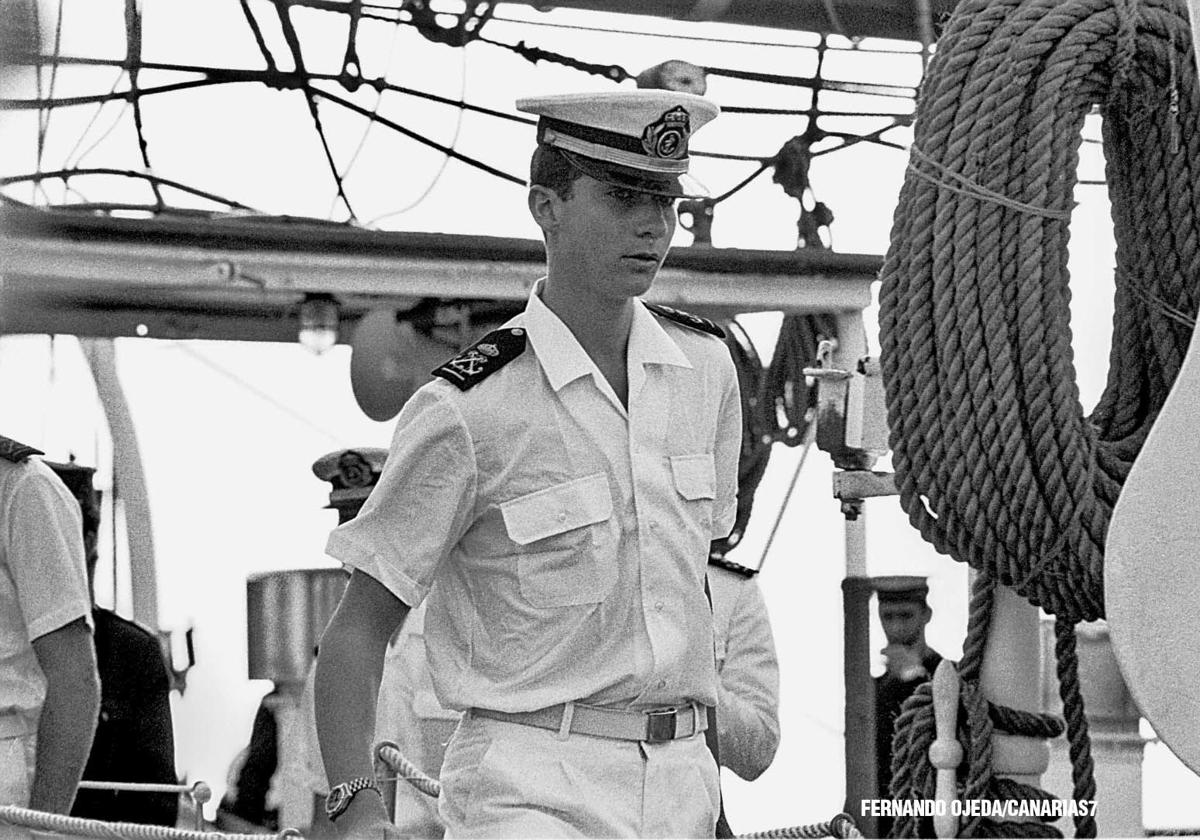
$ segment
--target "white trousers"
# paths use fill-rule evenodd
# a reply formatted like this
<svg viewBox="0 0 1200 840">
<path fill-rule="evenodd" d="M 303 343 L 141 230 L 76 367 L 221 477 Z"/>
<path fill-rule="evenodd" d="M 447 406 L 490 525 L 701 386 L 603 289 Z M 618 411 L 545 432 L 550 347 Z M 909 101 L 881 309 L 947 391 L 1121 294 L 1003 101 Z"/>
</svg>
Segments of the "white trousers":
<svg viewBox="0 0 1200 840">
<path fill-rule="evenodd" d="M 36 738 L 34 734 L 0 739 L 0 804 L 28 807 L 35 765 L 35 754 Z M 0 840 L 22 840 L 31 836 L 27 830 L 0 823 Z"/>
<path fill-rule="evenodd" d="M 718 771 L 702 734 L 678 741 L 649 743 L 595 737 L 573 733 L 561 740 L 554 731 L 467 714 L 449 743 L 441 774 L 442 792 L 438 805 L 448 838 L 643 837 L 713 837 L 719 804 Z"/>
</svg>

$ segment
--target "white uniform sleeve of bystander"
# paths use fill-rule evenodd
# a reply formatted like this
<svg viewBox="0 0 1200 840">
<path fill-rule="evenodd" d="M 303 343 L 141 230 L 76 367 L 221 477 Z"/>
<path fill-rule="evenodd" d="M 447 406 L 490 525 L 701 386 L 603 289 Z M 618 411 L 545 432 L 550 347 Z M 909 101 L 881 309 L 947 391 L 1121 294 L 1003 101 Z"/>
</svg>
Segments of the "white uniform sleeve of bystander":
<svg viewBox="0 0 1200 840">
<path fill-rule="evenodd" d="M 779 743 L 779 668 L 773 636 L 763 598 L 756 579 L 739 578 L 731 585 L 713 585 L 714 607 L 718 598 L 733 597 L 727 624 L 722 621 L 718 632 L 724 631 L 724 658 L 720 664 L 719 685 L 718 726 L 722 764 L 744 779 L 753 780 L 763 773 L 772 762 Z M 733 578 L 734 574 L 713 568 L 709 575 L 714 578 L 718 572 Z"/>
<path fill-rule="evenodd" d="M 722 345 L 720 357 L 720 378 L 722 389 L 718 412 L 714 453 L 716 489 L 716 496 L 713 508 L 712 539 L 719 539 L 728 535 L 734 526 L 737 512 L 738 468 L 742 438 L 741 401 L 737 374 L 727 348 Z"/>
</svg>

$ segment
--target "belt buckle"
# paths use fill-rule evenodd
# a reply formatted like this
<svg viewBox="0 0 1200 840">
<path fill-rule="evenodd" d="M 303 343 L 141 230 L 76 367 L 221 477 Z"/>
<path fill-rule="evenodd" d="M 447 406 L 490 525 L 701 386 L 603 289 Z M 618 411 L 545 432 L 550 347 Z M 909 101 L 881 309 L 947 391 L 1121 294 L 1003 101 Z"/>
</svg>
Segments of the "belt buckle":
<svg viewBox="0 0 1200 840">
<path fill-rule="evenodd" d="M 654 710 L 647 712 L 646 741 L 651 742 L 661 742 L 674 740 L 676 736 L 676 728 L 677 710 L 673 708 Z"/>
</svg>

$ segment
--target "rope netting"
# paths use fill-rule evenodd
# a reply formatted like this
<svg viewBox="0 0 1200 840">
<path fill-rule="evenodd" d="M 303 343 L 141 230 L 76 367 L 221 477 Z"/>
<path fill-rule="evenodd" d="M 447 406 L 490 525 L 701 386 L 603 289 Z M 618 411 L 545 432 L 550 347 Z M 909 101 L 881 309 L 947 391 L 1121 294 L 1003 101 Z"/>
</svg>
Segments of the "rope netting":
<svg viewBox="0 0 1200 840">
<path fill-rule="evenodd" d="M 207 187 L 221 180 L 191 166 L 182 169 L 174 162 L 179 156 L 155 129 L 162 98 L 181 101 L 211 88 L 233 99 L 250 87 L 281 92 L 279 118 L 299 107 L 306 111 L 320 154 L 306 171 L 308 177 L 326 179 L 347 222 L 372 222 L 412 208 L 360 218 L 358 207 L 370 198 L 357 182 L 360 152 L 372 127 L 399 138 L 398 153 L 411 155 L 413 143 L 493 178 L 520 186 L 526 180 L 506 162 L 486 160 L 462 151 L 457 128 L 450 143 L 439 142 L 412 113 L 422 105 L 444 106 L 460 123 L 467 112 L 495 131 L 502 123 L 533 124 L 534 120 L 511 111 L 508 101 L 491 106 L 427 90 L 431 68 L 413 59 L 415 86 L 398 83 L 391 56 L 405 41 L 400 30 L 463 52 L 510 53 L 530 64 L 548 63 L 620 84 L 638 75 L 613 61 L 594 61 L 515 38 L 543 22 L 494 18 L 492 0 L 434 9 L 428 3 L 403 0 L 375 3 L 281 0 L 268 4 L 240 3 L 244 27 L 232 17 L 229 35 L 254 44 L 258 55 L 230 62 L 220 49 L 198 63 L 151 60 L 173 50 L 158 34 L 157 16 L 178 14 L 167 4 L 126 3 L 121 54 L 93 43 L 87 56 L 67 51 L 82 26 L 64 1 L 0 0 L 5 13 L 21 23 L 19 35 L 6 36 L 4 62 L 14 68 L 27 68 L 33 83 L 17 86 L 26 96 L 0 96 L 0 111 L 37 111 L 36 168 L 31 171 L 0 171 L 0 201 L 104 211 L 171 211 L 212 208 L 259 213 L 249 195 L 233 196 Z M 703 67 L 705 74 L 797 91 L 775 109 L 726 103 L 726 114 L 747 114 L 757 127 L 764 115 L 803 120 L 813 141 L 822 141 L 812 156 L 830 154 L 864 144 L 903 150 L 903 142 L 887 137 L 908 128 L 915 91 L 911 85 L 872 82 L 871 63 L 840 61 L 842 79 L 819 71 L 824 53 L 906 56 L 913 52 L 829 45 L 823 35 L 817 43 L 774 44 L 788 56 L 780 66 L 801 66 L 815 53 L 819 70 L 811 75 L 759 72 L 737 67 Z M 742 149 L 692 152 L 693 156 L 753 164 L 752 174 L 710 201 L 725 201 L 775 165 L 778 155 Z M 93 113 L 64 158 L 46 136 L 75 131 L 78 108 Z M 137 144 L 118 154 L 103 143 L 118 127 Z M 346 152 L 338 138 L 356 124 L 363 132 L 354 152 Z M 817 105 L 822 90 L 838 95 L 840 105 L 827 109 Z M 133 201 L 127 197 L 129 183 L 142 185 L 149 201 Z M 704 31 L 691 24 L 678 37 L 703 39 Z M 113 119 L 99 119 L 109 104 L 120 108 Z M 616 56 L 620 32 L 607 41 Z M 51 198 L 50 185 L 61 187 L 62 198 Z M 268 132 L 259 132 L 265 142 L 279 142 Z"/>
<path fill-rule="evenodd" d="M 991 777 L 991 729 L 1053 738 L 1064 724 L 987 704 L 978 693 L 978 669 L 997 582 L 1056 616 L 1056 653 L 1077 799 L 1094 797 L 1089 741 L 1078 681 L 1073 625 L 1104 616 L 1103 553 L 1105 534 L 1120 488 L 1181 366 L 1194 325 L 1200 276 L 1200 198 L 1193 186 L 1200 152 L 1200 101 L 1186 5 L 1164 0 L 965 0 L 949 20 L 920 92 L 911 157 L 881 278 L 881 345 L 894 464 L 901 503 L 913 524 L 938 550 L 980 571 L 960 674 L 963 678 L 961 739 L 970 760 L 959 771 L 962 797 L 1035 798 L 1049 794 Z M 1106 389 L 1089 417 L 1081 408 L 1071 349 L 1067 244 L 1083 121 L 1096 105 L 1101 109 L 1107 178 L 1116 238 L 1115 315 Z M 920 799 L 932 795 L 933 774 L 925 759 L 934 728 L 928 685 L 907 702 L 896 725 L 892 794 Z M 996 823 L 976 819 L 962 827 L 963 836 L 1046 836 L 1058 830 L 1038 823 Z M 892 835 L 909 837 L 921 830 L 915 820 L 899 820 Z M 1078 816 L 1075 836 L 1095 836 L 1095 820 Z"/>
<path fill-rule="evenodd" d="M 302 835 L 293 828 L 274 834 L 237 834 L 179 829 L 160 826 L 125 822 L 113 822 L 73 817 L 8 805 L 0 807 L 0 824 L 25 828 L 40 832 L 50 832 L 67 837 L 96 838 L 103 840 L 263 840 L 267 838 L 298 838 Z"/>
</svg>

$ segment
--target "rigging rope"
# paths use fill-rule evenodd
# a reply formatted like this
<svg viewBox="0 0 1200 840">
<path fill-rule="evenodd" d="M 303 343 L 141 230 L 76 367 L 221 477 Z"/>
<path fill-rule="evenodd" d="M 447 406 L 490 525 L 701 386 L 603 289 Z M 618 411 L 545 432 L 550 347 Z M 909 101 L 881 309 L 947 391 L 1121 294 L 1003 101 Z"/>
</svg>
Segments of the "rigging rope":
<svg viewBox="0 0 1200 840">
<path fill-rule="evenodd" d="M 1104 616 L 1103 541 L 1120 488 L 1179 370 L 1194 324 L 1200 268 L 1200 195 L 1193 187 L 1200 150 L 1200 99 L 1194 65 L 1187 8 L 1169 0 L 964 0 L 947 25 L 920 92 L 911 158 L 881 278 L 881 345 L 896 481 L 908 518 L 937 549 L 980 570 L 961 671 L 965 719 L 959 734 L 971 760 L 960 781 L 963 798 L 1047 796 L 1043 792 L 990 776 L 991 728 L 1051 738 L 1062 724 L 985 704 L 978 692 L 979 665 L 997 582 L 1056 616 L 1056 652 L 1077 800 L 1095 796 L 1090 747 L 1078 680 L 1073 624 Z M 1070 348 L 1067 240 L 1083 121 L 1095 103 L 1102 107 L 1106 167 L 1117 245 L 1115 312 L 1107 387 L 1090 416 L 1082 415 Z M 909 799 L 932 796 L 932 773 L 926 758 L 933 726 L 928 685 L 904 705 L 893 736 L 892 793 Z M 963 836 L 1050 836 L 1054 827 L 1025 823 L 993 823 L 976 818 L 961 829 Z M 914 819 L 894 823 L 892 836 L 910 836 L 920 830 Z M 1076 836 L 1095 836 L 1094 819 L 1076 817 Z"/>
</svg>

